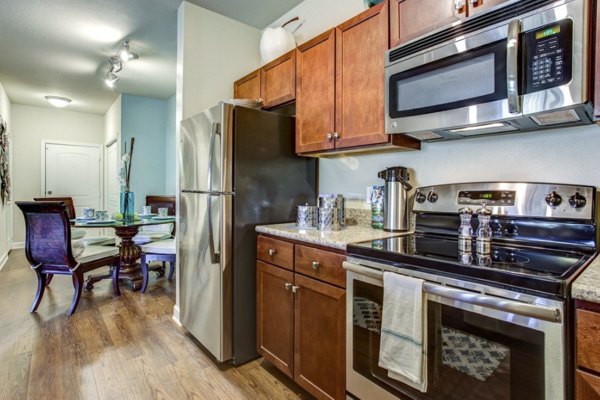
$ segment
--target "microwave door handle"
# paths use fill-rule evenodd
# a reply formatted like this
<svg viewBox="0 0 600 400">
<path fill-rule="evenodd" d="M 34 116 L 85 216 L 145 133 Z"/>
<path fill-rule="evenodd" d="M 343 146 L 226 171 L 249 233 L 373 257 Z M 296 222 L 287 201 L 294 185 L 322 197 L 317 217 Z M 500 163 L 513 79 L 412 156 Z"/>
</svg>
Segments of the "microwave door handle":
<svg viewBox="0 0 600 400">
<path fill-rule="evenodd" d="M 512 20 L 508 26 L 507 49 L 507 87 L 508 109 L 511 114 L 516 114 L 521 112 L 521 107 L 518 88 L 519 84 L 519 72 L 518 57 L 520 33 L 521 29 L 519 20 Z"/>
</svg>

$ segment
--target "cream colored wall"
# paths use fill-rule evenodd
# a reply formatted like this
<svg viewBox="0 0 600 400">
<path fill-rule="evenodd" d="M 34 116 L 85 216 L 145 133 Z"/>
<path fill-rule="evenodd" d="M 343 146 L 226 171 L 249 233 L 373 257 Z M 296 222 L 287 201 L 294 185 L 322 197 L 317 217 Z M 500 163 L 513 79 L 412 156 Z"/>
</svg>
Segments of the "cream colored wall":
<svg viewBox="0 0 600 400">
<path fill-rule="evenodd" d="M 40 195 L 41 179 L 41 140 L 56 140 L 68 142 L 103 144 L 105 140 L 104 116 L 98 115 L 81 113 L 55 109 L 13 104 L 11 108 L 11 117 L 14 157 L 13 180 L 14 200 L 29 200 Z M 13 210 L 14 220 L 14 247 L 22 246 L 25 231 L 22 213 L 15 206 Z"/>
<path fill-rule="evenodd" d="M 181 96 L 181 115 L 184 119 L 216 104 L 220 100 L 233 97 L 233 82 L 253 70 L 259 67 L 260 63 L 259 46 L 261 31 L 184 1 L 179 10 L 178 29 L 178 80 L 177 91 Z"/>
<path fill-rule="evenodd" d="M 9 222 L 12 205 L 10 204 L 3 205 L 0 201 L 0 269 L 3 267 L 10 249 L 10 245 L 9 240 L 11 235 L 8 231 L 10 226 Z M 7 95 L 1 83 L 0 84 L 0 114 L 7 123 L 8 133 L 12 135 L 14 131 L 12 124 L 11 111 L 11 104 Z"/>
</svg>

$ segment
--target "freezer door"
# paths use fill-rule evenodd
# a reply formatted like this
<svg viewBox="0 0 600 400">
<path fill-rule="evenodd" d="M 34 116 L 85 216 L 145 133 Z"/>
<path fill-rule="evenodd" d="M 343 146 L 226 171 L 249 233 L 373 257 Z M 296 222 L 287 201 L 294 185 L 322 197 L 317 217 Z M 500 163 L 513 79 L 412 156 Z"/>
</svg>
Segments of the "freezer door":
<svg viewBox="0 0 600 400">
<path fill-rule="evenodd" d="M 222 128 L 222 103 L 183 121 L 181 125 L 179 152 L 180 189 L 184 191 L 220 191 L 221 180 L 221 159 L 220 132 Z"/>
<path fill-rule="evenodd" d="M 227 267 L 228 251 L 222 252 L 228 246 L 222 246 L 226 231 L 223 227 L 223 211 L 227 202 L 226 196 L 197 193 L 188 193 L 182 192 L 180 196 L 180 220 L 178 228 L 179 242 L 178 256 L 179 260 L 180 302 L 180 321 L 189 332 L 221 362 L 232 358 L 231 339 L 231 279 L 227 275 L 231 269 Z"/>
</svg>

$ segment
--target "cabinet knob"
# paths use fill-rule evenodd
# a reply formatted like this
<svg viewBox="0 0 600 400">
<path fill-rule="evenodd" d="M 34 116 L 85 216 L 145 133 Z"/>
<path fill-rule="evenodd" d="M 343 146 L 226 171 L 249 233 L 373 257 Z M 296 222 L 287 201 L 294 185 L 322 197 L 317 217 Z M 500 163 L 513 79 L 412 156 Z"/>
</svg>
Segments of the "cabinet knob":
<svg viewBox="0 0 600 400">
<path fill-rule="evenodd" d="M 328 141 L 330 141 L 334 138 L 333 137 L 332 133 L 327 133 L 327 134 L 326 136 Z"/>
<path fill-rule="evenodd" d="M 317 261 L 312 261 L 312 267 L 314 270 L 318 270 L 320 266 L 320 263 Z"/>
<path fill-rule="evenodd" d="M 296 286 L 291 286 L 291 289 L 294 294 L 298 292 L 296 291 L 298 291 L 300 287 Z"/>
<path fill-rule="evenodd" d="M 277 252 L 277 250 L 275 249 L 268 249 L 268 252 L 269 256 L 274 256 Z"/>
<path fill-rule="evenodd" d="M 480 4 L 479 5 L 479 0 L 470 0 L 471 4 L 475 7 L 479 6 Z"/>
<path fill-rule="evenodd" d="M 337 132 L 334 132 L 333 137 L 336 141 L 337 140 L 342 136 Z"/>
<path fill-rule="evenodd" d="M 456 11 L 459 11 L 463 9 L 464 5 L 464 4 L 463 0 L 455 0 L 454 3 L 454 7 Z"/>
<path fill-rule="evenodd" d="M 286 290 L 290 290 L 291 287 L 292 289 L 292 284 L 290 283 L 285 283 L 284 285 Z"/>
</svg>

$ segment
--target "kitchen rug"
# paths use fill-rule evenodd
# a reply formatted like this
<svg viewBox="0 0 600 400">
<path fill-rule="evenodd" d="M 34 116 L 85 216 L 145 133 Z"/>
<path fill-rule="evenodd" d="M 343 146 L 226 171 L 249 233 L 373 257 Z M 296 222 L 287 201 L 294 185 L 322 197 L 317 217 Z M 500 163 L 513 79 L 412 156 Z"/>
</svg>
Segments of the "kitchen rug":
<svg viewBox="0 0 600 400">
<path fill-rule="evenodd" d="M 486 381 L 496 370 L 509 352 L 509 348 L 500 344 L 471 335 L 466 334 L 454 329 L 442 326 L 442 358 L 443 364 L 459 371 L 480 381 Z"/>
<path fill-rule="evenodd" d="M 369 299 L 361 297 L 353 297 L 353 325 L 366 329 L 379 335 L 381 327 L 381 320 L 382 314 L 381 305 Z"/>
</svg>

